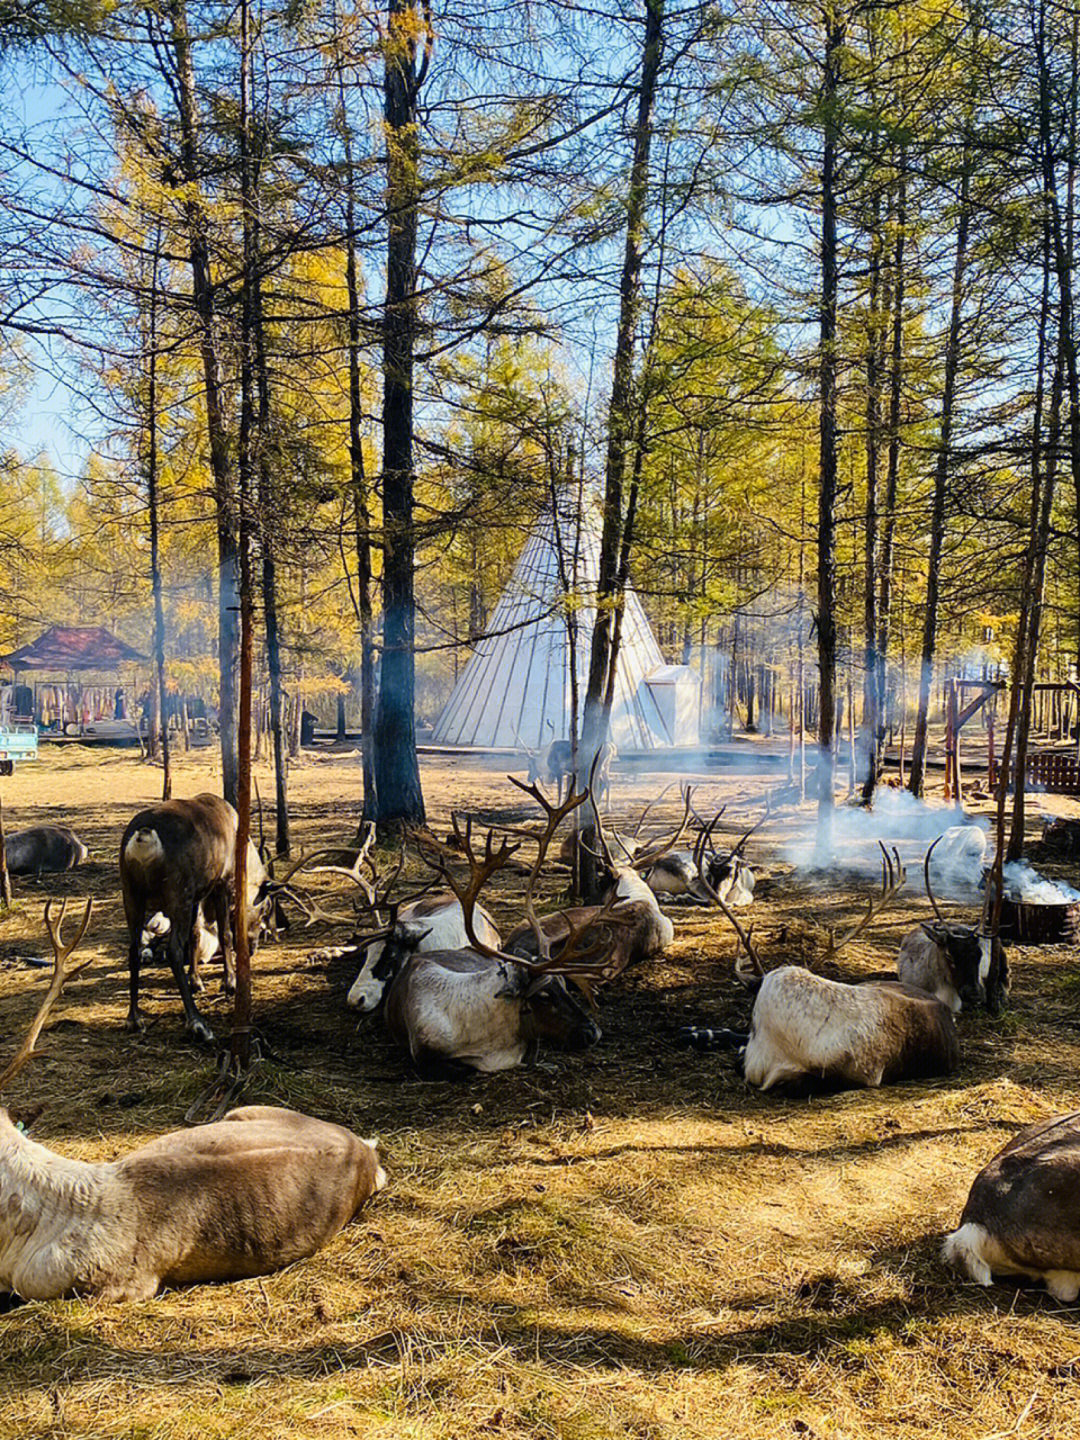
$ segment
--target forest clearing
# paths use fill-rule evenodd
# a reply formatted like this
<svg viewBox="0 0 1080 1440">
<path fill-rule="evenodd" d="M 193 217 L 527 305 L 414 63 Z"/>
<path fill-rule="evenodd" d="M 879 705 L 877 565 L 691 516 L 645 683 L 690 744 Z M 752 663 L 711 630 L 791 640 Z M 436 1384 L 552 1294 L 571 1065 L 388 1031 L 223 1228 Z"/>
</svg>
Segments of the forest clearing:
<svg viewBox="0 0 1080 1440">
<path fill-rule="evenodd" d="M 588 0 L 453 7 L 431 0 L 0 0 L 0 1118 L 0 1438 L 468 1440 L 998 1440 L 1080 1436 L 1080 980 L 1080 349 L 1075 280 L 1080 161 L 1080 14 L 1058 0 Z"/>
<path fill-rule="evenodd" d="M 27 1303 L 4 1314 L 0 1436 L 162 1437 L 251 1436 L 480 1437 L 845 1437 L 1075 1434 L 1076 1312 L 1038 1290 L 962 1283 L 938 1258 L 942 1233 L 955 1225 L 974 1172 L 1024 1123 L 1080 1105 L 1076 949 L 1012 946 L 1012 1005 L 1003 1019 L 961 1015 L 962 1066 L 948 1079 L 800 1099 L 749 1090 L 731 1057 L 677 1048 L 681 1025 L 738 1023 L 751 1002 L 732 974 L 734 935 L 716 911 L 672 906 L 677 935 L 667 954 L 607 986 L 600 1001 L 601 1043 L 582 1054 L 543 1053 L 544 1065 L 452 1082 L 419 1081 L 375 1017 L 360 1021 L 343 1004 L 354 966 L 306 964 L 306 956 L 335 939 L 325 928 L 295 929 L 254 957 L 255 1024 L 273 1049 L 244 1099 L 291 1105 L 378 1136 L 389 1185 L 320 1255 L 266 1278 L 167 1291 L 151 1302 L 115 1306 L 94 1299 Z M 91 849 L 87 863 L 65 874 L 21 881 L 0 940 L 0 986 L 10 1047 L 25 1028 L 45 982 L 19 958 L 43 953 L 42 898 L 94 894 L 90 970 L 66 991 L 32 1062 L 4 1096 L 15 1117 L 33 1118 L 33 1136 L 68 1155 L 102 1159 L 174 1126 L 210 1077 L 211 1053 L 184 1041 L 180 1005 L 166 968 L 149 972 L 146 1035 L 125 1033 L 125 934 L 116 871 L 117 840 L 131 812 L 154 797 L 161 773 L 128 754 L 71 747 L 5 781 L 5 814 L 22 824 L 73 821 Z M 874 882 L 870 871 L 799 874 L 782 857 L 785 838 L 814 829 L 812 809 L 787 808 L 749 842 L 758 878 L 754 928 L 766 965 L 819 958 L 827 929 L 852 920 Z M 293 771 L 294 824 L 305 846 L 352 835 L 359 810 L 356 753 L 307 759 Z M 422 770 L 436 829 L 456 806 L 483 813 L 515 804 L 502 771 L 459 758 L 429 757 Z M 911 873 L 907 888 L 845 955 L 839 972 L 852 979 L 893 968 L 899 935 L 929 912 L 917 875 L 921 847 L 898 841 Z M 699 776 L 701 805 L 729 803 L 721 824 L 733 836 L 762 811 L 760 780 Z M 619 771 L 612 806 L 627 819 L 657 790 L 650 779 Z M 520 903 L 521 877 L 496 876 L 488 903 L 501 920 Z M 177 775 L 185 794 L 211 784 L 210 758 L 188 758 Z M 219 1028 L 229 1012 L 214 971 L 204 1007 Z"/>
</svg>

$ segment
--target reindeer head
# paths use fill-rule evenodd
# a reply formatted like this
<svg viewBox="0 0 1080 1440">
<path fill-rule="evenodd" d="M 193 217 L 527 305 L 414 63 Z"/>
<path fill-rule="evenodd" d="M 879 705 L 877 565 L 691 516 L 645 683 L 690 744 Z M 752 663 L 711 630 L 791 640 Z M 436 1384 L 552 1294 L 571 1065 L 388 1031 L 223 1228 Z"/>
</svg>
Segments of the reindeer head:
<svg viewBox="0 0 1080 1440">
<path fill-rule="evenodd" d="M 977 928 L 946 919 L 942 914 L 933 894 L 930 879 L 930 860 L 936 846 L 943 837 L 939 836 L 929 847 L 924 860 L 924 876 L 927 895 L 935 915 L 935 921 L 922 923 L 922 928 L 944 955 L 962 1007 L 970 1011 L 984 1005 L 993 1016 L 999 1015 L 1004 1007 L 1009 987 L 1008 961 L 1004 947 L 987 922 L 990 911 L 988 891 L 984 909 L 984 922 Z"/>
</svg>

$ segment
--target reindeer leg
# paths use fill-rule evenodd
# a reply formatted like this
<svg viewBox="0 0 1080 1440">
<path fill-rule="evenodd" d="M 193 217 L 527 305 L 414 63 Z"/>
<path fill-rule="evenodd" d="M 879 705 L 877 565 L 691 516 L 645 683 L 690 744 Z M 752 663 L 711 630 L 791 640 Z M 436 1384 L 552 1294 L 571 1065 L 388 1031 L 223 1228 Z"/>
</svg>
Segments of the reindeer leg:
<svg viewBox="0 0 1080 1440">
<path fill-rule="evenodd" d="M 168 942 L 168 957 L 184 1008 L 186 1028 L 194 1038 L 205 1044 L 214 1044 L 213 1031 L 196 1007 L 188 977 L 188 967 L 192 956 L 193 936 L 190 925 L 186 926 L 188 934 L 182 937 L 181 932 L 184 928 L 186 905 L 180 905 L 178 914 L 170 914 L 171 927 Z"/>
<path fill-rule="evenodd" d="M 129 905 L 125 894 L 125 907 L 129 932 L 128 966 L 129 970 L 129 1009 L 125 1024 L 127 1031 L 140 1032 L 145 1029 L 145 1020 L 138 1006 L 138 998 L 141 958 L 141 939 L 145 917 L 145 908 L 133 902 Z"/>
<path fill-rule="evenodd" d="M 235 955 L 232 931 L 232 910 L 230 902 L 230 893 L 227 886 L 221 886 L 214 892 L 213 903 L 222 956 L 224 993 L 228 996 L 234 995 L 236 990 Z"/>
<path fill-rule="evenodd" d="M 205 992 L 205 984 L 202 978 L 200 966 L 200 946 L 196 939 L 197 933 L 201 925 L 200 903 L 196 902 L 192 907 L 191 920 L 191 942 L 190 947 L 191 959 L 190 968 L 191 984 L 193 993 L 201 995 Z"/>
</svg>

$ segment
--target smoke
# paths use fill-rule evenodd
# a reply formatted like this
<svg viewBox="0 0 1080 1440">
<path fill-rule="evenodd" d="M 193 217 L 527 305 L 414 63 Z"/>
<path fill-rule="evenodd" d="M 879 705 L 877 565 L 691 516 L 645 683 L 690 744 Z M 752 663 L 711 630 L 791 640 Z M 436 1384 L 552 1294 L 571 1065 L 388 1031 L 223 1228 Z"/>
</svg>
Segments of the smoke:
<svg viewBox="0 0 1080 1440">
<path fill-rule="evenodd" d="M 948 830 L 962 826 L 966 835 L 937 846 L 931 861 L 931 876 L 935 889 L 974 890 L 981 881 L 989 822 L 971 819 L 958 807 L 934 807 L 904 791 L 882 788 L 877 793 L 873 810 L 858 806 L 840 806 L 834 811 L 831 844 L 824 854 L 814 833 L 791 841 L 782 849 L 783 858 L 797 869 L 818 872 L 841 868 L 873 876 L 881 870 L 881 843 L 891 852 L 895 846 L 908 869 L 921 864 L 928 847 Z"/>
<path fill-rule="evenodd" d="M 1070 904 L 1080 900 L 1080 892 L 1063 882 L 1051 880 L 1041 876 L 1027 861 L 1008 862 L 1003 866 L 1004 893 L 1006 898 L 1015 903 L 1053 905 Z"/>
</svg>

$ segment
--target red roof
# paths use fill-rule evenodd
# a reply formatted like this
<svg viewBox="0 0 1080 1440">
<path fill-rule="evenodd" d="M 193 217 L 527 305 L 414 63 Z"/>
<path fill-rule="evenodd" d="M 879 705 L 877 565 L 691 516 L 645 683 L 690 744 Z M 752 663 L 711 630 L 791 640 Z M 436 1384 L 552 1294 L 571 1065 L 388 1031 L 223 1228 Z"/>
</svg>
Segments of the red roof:
<svg viewBox="0 0 1080 1440">
<path fill-rule="evenodd" d="M 4 661 L 14 669 L 28 669 L 50 671 L 112 671 L 122 664 L 147 663 L 149 657 L 119 639 L 102 627 L 57 627 L 49 629 L 35 641 L 3 657 Z"/>
</svg>

